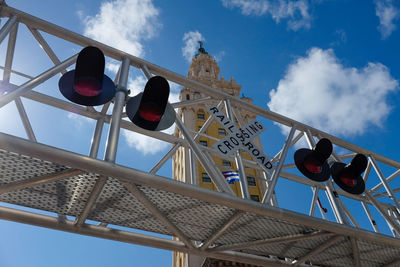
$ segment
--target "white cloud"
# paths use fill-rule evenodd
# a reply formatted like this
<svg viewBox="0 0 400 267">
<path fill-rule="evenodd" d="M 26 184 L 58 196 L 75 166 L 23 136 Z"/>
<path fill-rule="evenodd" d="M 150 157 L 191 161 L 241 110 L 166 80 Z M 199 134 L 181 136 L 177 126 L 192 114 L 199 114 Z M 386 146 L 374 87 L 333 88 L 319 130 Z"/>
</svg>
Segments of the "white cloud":
<svg viewBox="0 0 400 267">
<path fill-rule="evenodd" d="M 380 32 L 383 39 L 385 39 L 389 37 L 396 28 L 396 26 L 394 22 L 400 18 L 400 8 L 395 6 L 393 0 L 381 0 L 379 1 L 375 1 L 376 7 L 376 14 L 379 18 L 380 24 L 378 27 L 379 32 Z"/>
<path fill-rule="evenodd" d="M 332 134 L 341 135 L 354 135 L 361 134 L 370 126 L 381 126 L 391 109 L 387 101 L 388 94 L 399 88 L 399 83 L 391 76 L 387 67 L 379 63 L 369 63 L 363 68 L 349 68 L 342 65 L 336 57 L 332 49 L 324 50 L 317 48 L 312 48 L 306 57 L 300 58 L 290 65 L 283 79 L 279 81 L 278 87 L 270 92 L 270 101 L 267 106 L 273 111 Z"/>
<path fill-rule="evenodd" d="M 144 56 L 144 49 L 142 42 L 156 35 L 161 25 L 158 21 L 159 10 L 155 8 L 151 0 L 116 0 L 114 1 L 101 3 L 100 11 L 97 15 L 84 17 L 81 12 L 79 13 L 84 23 L 84 34 L 88 36 L 136 56 L 140 57 Z M 134 148 L 144 154 L 155 154 L 167 148 L 170 144 L 138 133 L 122 130 L 122 134 L 129 146 Z M 128 87 L 131 91 L 130 96 L 134 96 L 143 91 L 147 80 L 143 75 L 133 76 L 128 76 Z M 174 102 L 178 101 L 179 89 L 176 84 L 170 83 L 171 91 L 169 101 Z M 116 74 L 120 65 L 114 61 L 108 61 L 105 68 L 112 73 Z M 172 134 L 174 129 L 174 125 L 163 132 Z"/>
<path fill-rule="evenodd" d="M 221 51 L 217 53 L 214 57 L 215 61 L 220 62 L 222 61 L 222 59 L 225 55 L 226 54 L 225 51 Z"/>
<path fill-rule="evenodd" d="M 161 25 L 158 21 L 159 10 L 155 8 L 151 0 L 117 0 L 109 2 L 102 2 L 99 13 L 94 16 L 86 16 L 80 15 L 84 23 L 84 34 L 99 41 L 136 56 L 140 57 L 144 55 L 144 51 L 142 41 L 151 38 L 156 35 Z M 81 12 L 77 14 L 83 14 Z"/>
<path fill-rule="evenodd" d="M 138 133 L 125 130 L 123 130 L 122 133 L 128 145 L 133 148 L 139 151 L 145 155 L 149 154 L 152 155 L 156 154 L 165 149 L 169 147 L 171 144 L 160 140 L 143 135 Z M 170 134 L 172 134 L 174 130 L 175 126 L 175 124 L 174 123 L 171 127 L 166 130 L 162 131 L 163 132 Z"/>
<path fill-rule="evenodd" d="M 234 8 L 239 8 L 242 14 L 247 16 L 251 15 L 258 16 L 269 15 L 278 23 L 283 19 L 288 19 L 288 28 L 292 30 L 296 31 L 302 28 L 306 29 L 310 28 L 311 18 L 309 11 L 309 7 L 308 0 L 299 0 L 295 1 L 289 0 L 221 0 L 224 7 L 233 9 Z"/>
<path fill-rule="evenodd" d="M 84 116 L 81 116 L 75 113 L 69 112 L 68 111 L 67 118 L 74 122 L 75 127 L 80 128 L 81 128 L 85 125 L 93 125 L 95 122 L 96 121 L 92 119 Z"/>
<path fill-rule="evenodd" d="M 182 54 L 187 61 L 191 62 L 191 61 L 195 54 L 199 45 L 198 43 L 199 41 L 203 41 L 205 40 L 201 33 L 197 31 L 191 31 L 186 33 L 185 33 L 183 37 L 183 40 L 185 44 L 183 48 L 182 49 Z"/>
</svg>

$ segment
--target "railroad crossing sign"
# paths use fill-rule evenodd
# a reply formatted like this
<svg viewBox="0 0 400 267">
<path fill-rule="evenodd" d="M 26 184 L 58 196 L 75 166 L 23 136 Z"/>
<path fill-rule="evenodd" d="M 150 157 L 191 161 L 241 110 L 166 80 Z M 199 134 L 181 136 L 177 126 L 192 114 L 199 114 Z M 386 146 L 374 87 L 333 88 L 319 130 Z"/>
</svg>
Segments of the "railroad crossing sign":
<svg viewBox="0 0 400 267">
<path fill-rule="evenodd" d="M 229 134 L 229 135 L 217 142 L 213 146 L 214 148 L 220 155 L 225 156 L 230 154 L 236 151 L 240 148 L 245 149 L 253 158 L 267 173 L 271 175 L 275 166 L 271 163 L 272 157 L 265 155 L 261 150 L 256 147 L 252 141 L 253 138 L 257 136 L 262 132 L 265 131 L 265 127 L 258 121 L 254 120 L 248 123 L 246 126 L 239 128 L 221 111 L 215 106 L 209 106 L 208 109 L 209 113 L 222 125 Z"/>
</svg>

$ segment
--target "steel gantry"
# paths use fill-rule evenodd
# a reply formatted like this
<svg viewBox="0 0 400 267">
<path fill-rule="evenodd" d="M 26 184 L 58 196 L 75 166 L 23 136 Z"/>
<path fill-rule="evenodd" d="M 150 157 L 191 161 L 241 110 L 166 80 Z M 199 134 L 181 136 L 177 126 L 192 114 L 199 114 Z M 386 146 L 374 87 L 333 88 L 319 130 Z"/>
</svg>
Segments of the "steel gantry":
<svg viewBox="0 0 400 267">
<path fill-rule="evenodd" d="M 319 266 L 398 266 L 400 262 L 400 212 L 400 204 L 396 196 L 400 189 L 391 187 L 390 183 L 400 175 L 400 163 L 304 124 L 270 111 L 126 53 L 10 7 L 2 2 L 0 8 L 3 24 L 0 30 L 0 41 L 8 40 L 1 84 L 0 108 L 14 101 L 28 139 L 0 133 L 0 201 L 34 209 L 30 211 L 4 206 L 0 207 L 0 218 L 63 231 L 152 247 L 263 266 Z M 174 109 L 201 103 L 208 105 L 225 106 L 229 117 L 235 116 L 240 126 L 245 124 L 238 111 L 243 110 L 292 129 L 279 151 L 272 157 L 276 167 L 273 173 L 257 178 L 266 183 L 267 190 L 261 203 L 235 196 L 227 183 L 212 161 L 211 155 L 216 153 L 212 148 L 199 146 L 197 141 L 211 123 L 212 117 L 195 133 L 188 130 L 180 117 L 176 116 L 176 125 L 184 138 L 165 133 L 144 130 L 123 119 L 128 77 L 133 68 L 141 70 L 147 78 L 157 74 L 174 83 L 200 92 L 208 97 L 173 103 Z M 74 104 L 34 90 L 75 63 L 77 55 L 71 55 L 65 59 L 60 59 L 42 33 L 57 37 L 69 44 L 83 47 L 91 45 L 100 48 L 108 58 L 120 62 L 120 69 L 114 79 L 118 89 L 113 101 L 112 112 L 108 114 L 109 102 L 99 110 Z M 350 152 L 344 154 L 332 153 L 331 161 L 344 161 L 358 153 L 366 155 L 369 161 L 363 180 L 375 181 L 376 185 L 357 197 L 334 187 L 331 181 L 318 183 L 300 176 L 288 154 L 294 145 L 303 137 L 312 149 L 316 140 L 329 138 L 335 146 Z M 27 99 L 54 108 L 96 121 L 89 153 L 82 155 L 38 142 L 22 99 Z M 149 172 L 115 164 L 120 129 L 139 133 L 170 143 L 172 147 Z M 18 30 L 23 24 L 55 65 L 35 76 L 17 70 L 13 66 Z M 198 160 L 210 176 L 219 191 L 212 191 L 198 186 L 190 170 L 185 172 L 192 184 L 179 182 L 156 174 L 181 146 L 189 149 L 186 165 L 193 166 L 193 161 Z M 303 201 L 311 204 L 309 214 L 303 214 L 278 207 L 279 194 L 275 195 L 274 190 L 279 179 L 286 179 L 311 187 L 313 194 L 312 199 Z M 370 223 L 372 231 L 362 228 L 342 199 L 350 199 L 359 203 Z M 336 220 L 329 221 L 317 203 L 320 192 L 325 192 Z M 392 236 L 380 233 L 371 209 L 378 211 L 392 232 Z M 104 159 L 98 158 L 101 135 L 106 123 L 109 127 Z M 260 168 L 255 161 L 242 158 L 237 153 L 229 157 L 233 160 L 240 158 L 241 167 Z M 135 229 L 167 235 L 178 239 L 163 238 L 136 232 Z M 396 171 L 386 177 L 382 169 L 389 167 Z M 11 81 L 12 75 L 25 81 L 17 84 Z M 129 230 L 118 230 L 108 225 L 122 226 Z M 322 219 L 315 215 L 317 205 L 320 209 Z M 52 212 L 55 216 L 45 215 L 39 210 Z"/>
</svg>

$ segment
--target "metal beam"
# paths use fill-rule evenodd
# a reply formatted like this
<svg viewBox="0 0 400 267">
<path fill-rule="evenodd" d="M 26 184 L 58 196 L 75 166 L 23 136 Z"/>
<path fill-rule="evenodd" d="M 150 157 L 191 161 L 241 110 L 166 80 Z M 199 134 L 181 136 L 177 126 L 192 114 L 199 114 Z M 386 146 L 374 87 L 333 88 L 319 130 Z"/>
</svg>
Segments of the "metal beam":
<svg viewBox="0 0 400 267">
<path fill-rule="evenodd" d="M 16 89 L 9 93 L 0 97 L 0 108 L 4 106 L 16 98 L 26 93 L 32 89 L 50 78 L 59 72 L 63 69 L 66 68 L 71 65 L 75 62 L 78 55 L 74 55 L 61 63 L 51 68 L 29 81 L 20 86 Z"/>
<path fill-rule="evenodd" d="M 241 262 L 255 265 L 277 267 L 287 266 L 288 265 L 264 257 L 237 252 L 230 251 L 224 252 L 215 252 L 201 251 L 197 249 L 190 249 L 186 247 L 184 243 L 180 241 L 162 238 L 131 232 L 103 227 L 94 225 L 84 224 L 77 228 L 72 221 L 67 220 L 63 223 L 59 223 L 57 218 L 35 213 L 3 207 L 0 207 L 0 219 L 22 223 L 78 234 L 95 237 L 127 243 L 140 245 L 162 249 L 171 250 L 224 260 L 232 261 L 236 261 L 240 260 Z"/>
<path fill-rule="evenodd" d="M 126 188 L 134 195 L 136 199 L 140 201 L 152 214 L 154 216 L 159 220 L 177 237 L 189 248 L 193 248 L 193 245 L 186 235 L 174 224 L 166 217 L 166 215 L 161 212 L 146 196 L 142 191 L 138 189 L 136 185 L 129 183 L 123 183 Z"/>
<path fill-rule="evenodd" d="M 307 129 L 314 135 L 318 135 L 330 139 L 333 143 L 356 153 L 361 153 L 367 155 L 371 154 L 379 161 L 394 167 L 400 168 L 400 162 L 395 161 L 373 152 L 340 139 L 334 136 L 291 119 L 263 108 L 254 105 L 234 96 L 201 83 L 187 78 L 183 76 L 141 59 L 96 41 L 73 32 L 10 7 L 4 6 L 2 10 L 3 16 L 8 16 L 17 15 L 20 22 L 28 25 L 31 27 L 48 33 L 81 46 L 86 46 L 91 45 L 99 47 L 103 51 L 105 55 L 117 60 L 122 60 L 123 57 L 129 57 L 133 66 L 140 68 L 145 64 L 150 72 L 156 75 L 160 75 L 175 83 L 179 84 L 185 87 L 195 89 L 214 98 L 221 99 L 229 99 L 233 105 L 255 114 L 287 126 L 297 125 L 298 130 L 303 131 Z"/>
<path fill-rule="evenodd" d="M 234 195 L 233 191 L 230 187 L 221 173 L 215 169 L 213 167 L 212 163 L 208 159 L 203 153 L 199 147 L 199 145 L 194 141 L 186 127 L 181 120 L 178 114 L 176 114 L 176 118 L 175 122 L 177 126 L 186 140 L 189 144 L 196 156 L 218 189 L 222 192 L 228 193 L 229 194 Z"/>
<path fill-rule="evenodd" d="M 234 153 L 235 157 L 235 162 L 238 169 L 240 182 L 240 192 L 243 198 L 251 199 L 250 198 L 250 194 L 247 181 L 247 178 L 240 151 L 239 149 Z M 232 108 L 229 100 L 225 100 L 225 108 L 228 119 L 232 120 L 233 122 L 234 118 L 232 112 Z"/>
<path fill-rule="evenodd" d="M 237 212 L 231 216 L 217 231 L 210 235 L 210 237 L 201 245 L 200 250 L 203 250 L 208 249 L 209 246 L 216 240 L 225 232 L 227 231 L 229 227 L 230 227 L 238 220 L 244 215 L 244 212 Z"/>
<path fill-rule="evenodd" d="M 400 233 L 400 225 L 397 224 L 387 213 L 382 207 L 380 203 L 373 197 L 368 189 L 364 191 L 365 196 L 370 200 L 373 205 L 385 219 L 388 224 L 398 232 L 396 233 Z"/>
<path fill-rule="evenodd" d="M 361 267 L 360 255 L 359 250 L 357 243 L 357 240 L 355 238 L 351 238 L 350 240 L 351 242 L 353 255 L 354 265 L 356 267 Z"/>
<path fill-rule="evenodd" d="M 400 247 L 400 240 L 389 236 L 379 235 L 369 231 L 335 223 L 295 212 L 264 205 L 254 201 L 242 199 L 235 196 L 218 192 L 173 180 L 169 178 L 149 174 L 149 173 L 100 160 L 91 158 L 83 155 L 59 149 L 42 144 L 34 143 L 24 139 L 0 133 L 0 148 L 17 153 L 49 161 L 79 169 L 91 173 L 95 173 L 108 177 L 112 177 L 124 182 L 128 182 L 143 185 L 162 190 L 190 197 L 220 205 L 237 210 L 253 213 L 262 216 L 266 216 L 295 223 L 329 232 L 351 237 L 355 237 L 396 247 Z"/>
<path fill-rule="evenodd" d="M 376 172 L 384 187 L 387 192 L 389 197 L 392 201 L 398 212 L 400 213 L 400 204 L 397 198 L 391 188 L 389 184 L 383 174 L 375 159 L 373 155 L 369 155 L 369 159 Z"/>
<path fill-rule="evenodd" d="M 61 171 L 57 173 L 52 173 L 31 178 L 26 180 L 18 181 L 10 183 L 0 186 L 0 194 L 3 194 L 12 191 L 37 185 L 39 184 L 46 183 L 58 180 L 67 178 L 85 173 L 84 171 L 75 169 L 66 169 L 68 170 Z"/>
<path fill-rule="evenodd" d="M 317 232 L 312 232 L 310 233 L 293 235 L 278 237 L 263 239 L 252 241 L 244 242 L 228 245 L 224 245 L 211 249 L 214 251 L 219 251 L 234 250 L 264 245 L 273 245 L 285 243 L 295 242 L 308 239 L 315 238 L 328 237 L 333 235 L 335 234 L 325 232 L 315 231 Z"/>
<path fill-rule="evenodd" d="M 392 174 L 386 178 L 386 182 L 389 182 L 400 175 L 400 169 L 397 170 Z M 370 190 L 373 192 L 375 192 L 383 186 L 384 186 L 382 182 L 381 182 L 373 188 Z"/>
<path fill-rule="evenodd" d="M 149 173 L 154 174 L 162 167 L 165 163 L 177 150 L 180 146 L 180 144 L 175 144 L 163 157 L 149 172 Z"/>
<path fill-rule="evenodd" d="M 205 98 L 200 98 L 189 100 L 182 101 L 174 103 L 171 104 L 173 108 L 182 108 L 188 106 L 200 104 L 204 104 L 209 103 L 211 102 L 209 101 L 213 99 L 210 97 L 203 97 Z"/>
<path fill-rule="evenodd" d="M 75 225 L 79 226 L 83 224 L 89 215 L 91 211 L 94 206 L 96 201 L 100 194 L 103 188 L 107 181 L 107 177 L 101 176 L 97 179 L 97 180 L 90 194 L 80 215 L 76 218 L 75 223 Z"/>
<path fill-rule="evenodd" d="M 313 256 L 321 252 L 322 252 L 331 246 L 338 241 L 344 237 L 342 236 L 336 236 L 332 237 L 327 241 L 321 245 L 320 245 L 313 250 L 310 251 L 310 252 L 303 256 L 299 259 L 293 262 L 292 263 L 293 266 L 298 266 L 308 260 Z"/>
<path fill-rule="evenodd" d="M 11 30 L 13 27 L 17 22 L 17 16 L 14 15 L 13 14 L 3 26 L 0 30 L 0 43 L 4 40 L 7 35 Z M 2 7 L 3 9 L 3 6 Z"/>
<path fill-rule="evenodd" d="M 105 153 L 104 160 L 108 162 L 115 162 L 120 128 L 121 116 L 123 107 L 125 103 L 125 99 L 127 92 L 127 84 L 129 72 L 129 59 L 125 58 L 122 62 L 120 76 L 116 94 L 115 97 L 113 112 L 109 130 Z M 96 201 L 108 179 L 107 176 L 100 176 L 96 182 L 91 192 L 83 210 L 81 215 L 75 221 L 76 225 L 82 225 L 85 221 L 96 202 Z"/>
<path fill-rule="evenodd" d="M 279 161 L 273 173 L 271 178 L 271 182 L 268 184 L 268 188 L 265 193 L 262 200 L 262 203 L 269 203 L 276 186 L 278 178 L 279 178 L 280 174 L 282 168 L 288 151 L 291 145 L 292 140 L 295 132 L 296 130 L 296 125 L 293 125 L 289 133 L 282 149 L 282 152 L 279 157 Z"/>
<path fill-rule="evenodd" d="M 60 64 L 61 62 L 49 45 L 45 40 L 41 34 L 35 29 L 31 28 L 32 27 L 27 26 L 29 30 L 34 37 L 53 63 L 56 65 Z M 67 72 L 65 68 L 64 70 L 61 70 L 61 73 L 64 74 Z"/>
</svg>

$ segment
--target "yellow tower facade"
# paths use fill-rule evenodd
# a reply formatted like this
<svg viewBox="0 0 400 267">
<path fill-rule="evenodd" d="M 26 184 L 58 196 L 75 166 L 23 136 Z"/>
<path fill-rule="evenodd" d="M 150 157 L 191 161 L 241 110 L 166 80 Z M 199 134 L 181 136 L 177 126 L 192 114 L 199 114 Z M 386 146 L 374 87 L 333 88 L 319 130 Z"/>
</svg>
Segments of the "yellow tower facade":
<svg viewBox="0 0 400 267">
<path fill-rule="evenodd" d="M 238 165 L 233 156 L 224 158 L 219 157 L 217 153 L 213 153 L 213 144 L 228 135 L 223 126 L 214 120 L 206 129 L 201 130 L 210 115 L 207 110 L 208 105 L 218 105 L 212 101 L 205 104 L 198 103 L 189 105 L 179 109 L 179 114 L 187 129 L 192 132 L 194 137 L 200 131 L 201 131 L 196 141 L 199 145 L 204 146 L 203 150 L 211 156 L 216 166 L 221 172 L 228 171 L 238 172 Z M 199 52 L 192 60 L 187 76 L 188 78 L 212 87 L 239 98 L 241 89 L 241 85 L 237 84 L 232 76 L 230 80 L 225 80 L 220 73 L 220 69 L 217 63 L 212 56 L 208 54 L 200 44 Z M 217 190 L 211 179 L 201 164 L 189 150 L 182 147 L 178 149 L 176 153 L 173 157 L 173 178 L 183 182 L 195 184 L 210 189 Z M 250 198 L 255 201 L 261 201 L 266 186 L 259 178 L 264 176 L 260 170 L 245 166 L 246 179 Z M 209 265 L 210 260 L 197 256 L 174 252 L 173 257 L 173 267 L 197 267 L 204 266 L 207 261 Z M 207 97 L 200 92 L 187 88 L 182 88 L 180 95 L 180 101 L 201 99 Z M 248 112 L 236 110 L 234 120 L 238 127 L 240 122 L 246 123 L 255 119 L 255 115 Z M 237 196 L 243 197 L 240 182 L 232 182 L 230 185 Z M 262 149 L 259 137 L 253 138 L 253 141 L 258 148 Z M 242 152 L 242 159 L 251 159 L 248 154 Z M 252 99 L 245 97 L 240 98 L 251 103 Z M 179 130 L 175 129 L 175 136 L 181 136 Z M 222 105 L 220 110 L 224 110 L 224 105 Z"/>
</svg>

